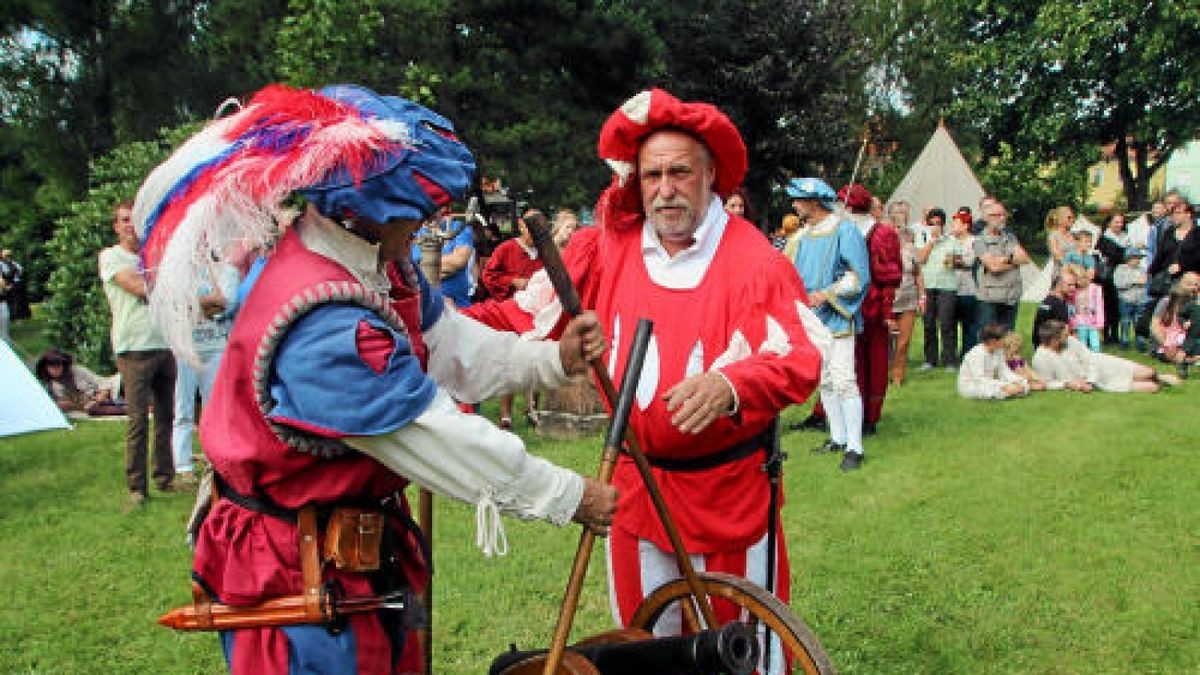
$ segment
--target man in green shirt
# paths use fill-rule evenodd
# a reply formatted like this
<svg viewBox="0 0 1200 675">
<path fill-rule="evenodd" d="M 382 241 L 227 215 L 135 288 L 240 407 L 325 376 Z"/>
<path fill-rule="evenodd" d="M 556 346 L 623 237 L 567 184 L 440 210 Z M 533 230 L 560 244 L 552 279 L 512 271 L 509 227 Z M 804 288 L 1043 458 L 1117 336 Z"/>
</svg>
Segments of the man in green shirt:
<svg viewBox="0 0 1200 675">
<path fill-rule="evenodd" d="M 119 242 L 99 253 L 99 273 L 112 315 L 111 340 L 125 394 L 129 421 L 126 436 L 126 475 L 130 507 L 140 507 L 148 497 L 147 464 L 149 409 L 152 402 L 154 412 L 153 475 L 156 486 L 165 492 L 172 488 L 174 469 L 171 444 L 176 370 L 175 360 L 159 330 L 150 317 L 145 279 L 141 273 L 137 237 L 132 220 L 132 204 L 123 201 L 115 206 L 113 226 Z"/>
</svg>

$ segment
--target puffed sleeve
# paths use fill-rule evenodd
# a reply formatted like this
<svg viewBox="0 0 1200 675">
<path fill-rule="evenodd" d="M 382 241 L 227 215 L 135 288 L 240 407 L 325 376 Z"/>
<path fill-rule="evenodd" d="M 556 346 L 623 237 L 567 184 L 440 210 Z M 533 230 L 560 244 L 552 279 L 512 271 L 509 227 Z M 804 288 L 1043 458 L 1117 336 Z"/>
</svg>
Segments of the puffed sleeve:
<svg viewBox="0 0 1200 675">
<path fill-rule="evenodd" d="M 274 359 L 270 376 L 270 393 L 276 404 L 267 417 L 273 421 L 322 437 L 384 434 L 403 427 L 427 409 L 435 394 L 436 386 L 423 372 L 406 335 L 390 326 L 369 310 L 350 304 L 328 304 L 318 308 L 296 321 L 283 338 Z"/>
</svg>

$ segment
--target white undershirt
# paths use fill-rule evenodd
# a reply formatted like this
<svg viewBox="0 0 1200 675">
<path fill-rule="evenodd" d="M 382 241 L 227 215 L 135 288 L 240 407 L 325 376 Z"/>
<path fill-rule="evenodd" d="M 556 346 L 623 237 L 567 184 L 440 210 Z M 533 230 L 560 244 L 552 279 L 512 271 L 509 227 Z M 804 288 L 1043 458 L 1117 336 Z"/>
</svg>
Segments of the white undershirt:
<svg viewBox="0 0 1200 675">
<path fill-rule="evenodd" d="M 693 289 L 700 284 L 714 257 L 728 222 L 728 216 L 720 199 L 714 195 L 709 204 L 703 220 L 693 235 L 693 244 L 671 256 L 662 245 L 658 234 L 649 220 L 644 220 L 642 235 L 642 254 L 648 274 L 653 282 L 666 288 L 678 290 Z"/>
</svg>

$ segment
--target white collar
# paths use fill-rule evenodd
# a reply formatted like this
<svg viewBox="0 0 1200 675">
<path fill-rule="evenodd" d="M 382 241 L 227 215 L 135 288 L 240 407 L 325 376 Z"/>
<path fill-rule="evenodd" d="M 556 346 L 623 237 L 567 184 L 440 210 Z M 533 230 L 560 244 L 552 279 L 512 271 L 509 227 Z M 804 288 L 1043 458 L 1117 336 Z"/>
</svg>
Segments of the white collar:
<svg viewBox="0 0 1200 675">
<path fill-rule="evenodd" d="M 693 235 L 694 240 L 691 245 L 671 256 L 666 252 L 653 225 L 643 220 L 641 250 L 643 260 L 651 280 L 661 286 L 673 289 L 692 289 L 699 285 L 716 254 L 717 249 L 723 237 L 729 218 L 720 199 L 714 195 L 700 224 Z"/>
<path fill-rule="evenodd" d="M 379 248 L 378 244 L 372 244 L 341 227 L 331 220 L 321 217 L 312 218 L 300 217 L 294 226 L 306 248 L 343 266 L 361 283 L 370 290 L 383 293 L 389 289 L 390 285 L 386 275 L 380 271 L 378 258 Z"/>
<path fill-rule="evenodd" d="M 804 229 L 811 235 L 822 234 L 827 234 L 836 230 L 841 220 L 840 216 L 835 212 L 831 212 L 824 219 Z"/>
<path fill-rule="evenodd" d="M 728 219 L 728 214 L 724 209 L 721 201 L 717 196 L 713 195 L 706 211 L 704 218 L 693 234 L 693 243 L 680 251 L 674 256 L 670 256 L 662 245 L 656 230 L 647 218 L 643 220 L 642 249 L 644 255 L 655 254 L 673 259 L 683 255 L 696 255 L 701 254 L 705 251 L 715 249 L 716 244 L 723 232 Z"/>
<path fill-rule="evenodd" d="M 514 239 L 530 259 L 535 260 L 538 258 L 538 251 L 536 246 L 526 246 L 519 237 Z"/>
</svg>

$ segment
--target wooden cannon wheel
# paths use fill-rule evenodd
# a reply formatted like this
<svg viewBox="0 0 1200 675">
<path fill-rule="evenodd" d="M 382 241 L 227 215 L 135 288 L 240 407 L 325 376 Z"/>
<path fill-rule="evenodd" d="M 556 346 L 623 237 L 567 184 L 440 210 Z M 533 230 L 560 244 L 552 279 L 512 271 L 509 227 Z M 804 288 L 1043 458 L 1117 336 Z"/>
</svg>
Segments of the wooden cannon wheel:
<svg viewBox="0 0 1200 675">
<path fill-rule="evenodd" d="M 761 587 L 743 578 L 728 574 L 701 572 L 696 574 L 708 595 L 730 601 L 742 609 L 742 620 L 748 622 L 756 621 L 767 626 L 771 632 L 778 636 L 785 652 L 791 656 L 794 670 L 812 675 L 832 674 L 836 671 L 816 636 L 788 606 Z M 680 579 L 665 584 L 645 598 L 630 621 L 630 628 L 651 631 L 667 609 L 680 600 L 692 597 L 687 581 Z"/>
</svg>

